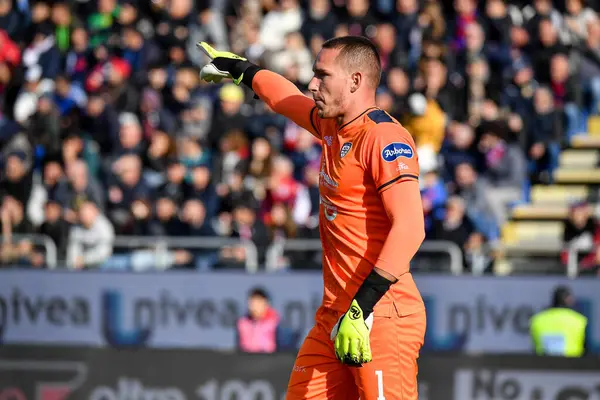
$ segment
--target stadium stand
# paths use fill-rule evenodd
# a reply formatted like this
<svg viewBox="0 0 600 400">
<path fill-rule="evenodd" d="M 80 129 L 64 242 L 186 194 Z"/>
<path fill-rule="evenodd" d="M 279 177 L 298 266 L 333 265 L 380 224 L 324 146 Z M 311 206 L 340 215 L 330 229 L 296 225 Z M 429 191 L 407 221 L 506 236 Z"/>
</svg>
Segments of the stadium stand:
<svg viewBox="0 0 600 400">
<path fill-rule="evenodd" d="M 281 73 L 306 92 L 312 75 L 312 62 L 323 39 L 348 34 L 368 36 L 379 48 L 384 71 L 376 104 L 403 123 L 416 138 L 428 240 L 415 262 L 416 270 L 438 271 L 444 257 L 450 257 L 453 273 L 578 273 L 580 268 L 596 273 L 596 210 L 600 180 L 600 29 L 597 1 L 413 0 L 200 0 L 77 0 L 0 0 L 0 182 L 2 237 L 0 260 L 4 265 L 139 270 L 178 268 L 206 270 L 244 266 L 250 270 L 308 269 L 319 268 L 318 197 L 320 144 L 307 132 L 268 109 L 245 88 L 229 84 L 211 86 L 199 81 L 198 70 L 207 60 L 194 46 L 201 39 Z"/>
</svg>

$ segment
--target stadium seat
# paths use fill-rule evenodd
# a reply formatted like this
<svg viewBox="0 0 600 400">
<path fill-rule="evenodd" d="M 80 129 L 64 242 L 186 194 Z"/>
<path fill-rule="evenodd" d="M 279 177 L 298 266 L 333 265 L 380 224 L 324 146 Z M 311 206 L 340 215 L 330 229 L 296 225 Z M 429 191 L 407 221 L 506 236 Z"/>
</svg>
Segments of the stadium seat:
<svg viewBox="0 0 600 400">
<path fill-rule="evenodd" d="M 512 218 L 516 220 L 561 220 L 566 218 L 568 214 L 568 206 L 564 205 L 532 204 L 524 204 L 516 206 L 512 210 Z"/>
<path fill-rule="evenodd" d="M 593 116 L 588 119 L 588 131 L 590 136 L 600 136 L 600 117 L 598 116 Z"/>
<path fill-rule="evenodd" d="M 546 250 L 551 251 L 555 251 L 562 247 L 562 238 L 564 226 L 563 222 L 557 221 L 513 221 L 504 225 L 502 229 L 502 242 L 504 246 L 511 248 L 526 248 L 533 251 L 538 250 L 542 251 Z"/>
<path fill-rule="evenodd" d="M 559 166 L 565 168 L 578 168 L 595 167 L 600 159 L 600 153 L 596 150 L 564 150 L 560 155 Z"/>
<path fill-rule="evenodd" d="M 591 148 L 596 149 L 600 149 L 600 136 L 592 136 L 585 134 L 578 134 L 573 137 L 571 141 L 571 147 L 579 149 L 589 149 Z"/>
<path fill-rule="evenodd" d="M 575 169 L 571 169 L 559 168 L 554 173 L 554 178 L 556 183 L 569 183 L 592 184 L 600 184 L 600 169 L 595 168 L 583 169 L 579 168 Z"/>
<path fill-rule="evenodd" d="M 589 196 L 589 187 L 582 185 L 553 185 L 549 186 L 545 185 L 535 185 L 531 191 L 531 203 L 538 205 L 565 205 L 574 202 L 587 199 Z"/>
</svg>

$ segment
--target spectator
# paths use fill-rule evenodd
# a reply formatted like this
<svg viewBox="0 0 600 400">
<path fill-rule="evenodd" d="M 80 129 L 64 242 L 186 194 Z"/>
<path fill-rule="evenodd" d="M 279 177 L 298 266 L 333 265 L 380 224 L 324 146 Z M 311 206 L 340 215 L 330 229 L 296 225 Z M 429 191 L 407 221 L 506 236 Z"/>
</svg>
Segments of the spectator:
<svg viewBox="0 0 600 400">
<path fill-rule="evenodd" d="M 270 66 L 273 70 L 284 74 L 292 68 L 298 68 L 297 79 L 299 84 L 306 88 L 313 75 L 312 68 L 312 56 L 310 52 L 306 47 L 304 40 L 301 34 L 297 32 L 291 32 L 286 35 L 286 43 L 284 50 L 278 51 L 271 59 Z"/>
<path fill-rule="evenodd" d="M 592 207 L 586 202 L 576 202 L 570 206 L 569 212 L 569 216 L 565 224 L 563 234 L 563 242 L 565 250 L 561 254 L 563 264 L 568 267 L 569 261 L 569 251 L 576 251 L 575 255 L 576 259 L 575 261 L 583 274 L 591 273 L 595 274 L 599 272 L 600 260 L 600 226 L 592 213 Z"/>
<path fill-rule="evenodd" d="M 276 51 L 280 50 L 284 47 L 286 34 L 297 31 L 301 28 L 302 22 L 302 14 L 297 0 L 281 0 L 277 7 L 266 14 L 261 25 L 260 40 L 267 50 Z"/>
<path fill-rule="evenodd" d="M 156 211 L 153 219 L 150 224 L 150 234 L 154 236 L 180 236 L 185 234 L 184 226 L 177 214 L 179 204 L 174 201 L 174 200 L 164 193 L 160 193 L 156 201 Z"/>
<path fill-rule="evenodd" d="M 551 0 L 535 0 L 531 4 L 524 7 L 523 12 L 524 21 L 530 37 L 537 38 L 538 29 L 540 28 L 540 23 L 544 20 L 549 22 L 551 27 L 554 28 L 554 32 L 557 32 L 563 29 L 564 23 L 563 17 L 557 9 L 555 9 Z M 567 40 L 568 32 L 564 32 L 560 40 L 562 41 Z"/>
<path fill-rule="evenodd" d="M 27 155 L 24 151 L 18 150 L 9 152 L 5 160 L 4 171 L 0 180 L 0 197 L 5 198 L 10 197 L 21 209 L 25 210 L 29 203 L 33 184 L 33 177 L 31 168 L 27 164 Z"/>
<path fill-rule="evenodd" d="M 176 157 L 177 152 L 176 143 L 173 137 L 163 131 L 157 130 L 152 134 L 146 155 L 145 156 L 146 163 L 148 167 L 145 176 L 149 176 L 151 181 L 154 176 L 154 180 L 159 182 L 163 179 L 160 176 L 162 172 L 166 170 L 170 159 Z"/>
<path fill-rule="evenodd" d="M 223 86 L 219 92 L 219 107 L 215 110 L 215 114 L 212 120 L 212 127 L 208 139 L 208 143 L 211 148 L 215 148 L 223 132 L 227 132 L 235 129 L 244 130 L 248 124 L 247 117 L 242 112 L 242 107 L 244 100 L 244 94 L 241 88 L 231 83 Z"/>
<path fill-rule="evenodd" d="M 2 52 L 0 55 L 0 62 L 5 63 L 13 68 L 18 66 L 21 60 L 21 52 L 18 46 L 11 38 L 16 37 L 7 33 L 7 31 L 0 29 L 0 48 L 2 48 Z M 0 16 L 3 8 L 7 6 L 6 5 L 7 1 L 5 0 L 0 3 Z M 0 22 L 0 26 L 3 26 Z"/>
<path fill-rule="evenodd" d="M 68 265 L 75 269 L 90 268 L 94 268 L 99 267 L 110 258 L 113 250 L 113 241 L 115 236 L 115 232 L 109 220 L 101 211 L 97 205 L 90 201 L 85 201 L 79 209 L 78 216 L 79 224 L 71 229 L 69 233 L 69 241 L 67 253 Z"/>
<path fill-rule="evenodd" d="M 410 96 L 408 101 L 410 112 L 407 116 L 405 126 L 408 131 L 413 135 L 417 148 L 417 152 L 420 156 L 419 163 L 420 169 L 425 173 L 429 171 L 424 163 L 425 157 L 423 153 L 438 154 L 441 148 L 444 137 L 446 121 L 446 117 L 443 111 L 435 99 L 426 99 L 421 93 L 417 93 Z"/>
<path fill-rule="evenodd" d="M 274 353 L 277 349 L 277 331 L 280 321 L 280 317 L 270 304 L 268 294 L 261 288 L 252 289 L 248 297 L 248 314 L 237 321 L 236 331 L 238 339 L 238 347 L 240 351 L 248 353 Z"/>
<path fill-rule="evenodd" d="M 588 35 L 588 25 L 598 23 L 598 17 L 592 9 L 585 7 L 584 0 L 567 0 L 565 3 L 567 12 L 564 18 L 565 25 L 571 34 L 571 41 L 576 43 L 585 41 Z"/>
<path fill-rule="evenodd" d="M 467 264 L 465 265 L 470 265 L 470 259 L 480 251 L 484 242 L 484 236 L 479 232 L 475 228 L 469 219 L 465 216 L 465 203 L 460 197 L 450 197 L 446 205 L 446 212 L 444 218 L 441 220 L 434 221 L 430 236 L 431 239 L 447 241 L 455 243 L 463 252 L 463 258 Z"/>
<path fill-rule="evenodd" d="M 448 196 L 446 188 L 435 170 L 430 170 L 422 175 L 421 182 L 421 194 L 423 206 L 423 210 L 425 215 L 425 227 L 426 233 L 431 231 L 432 227 L 436 221 L 442 219 Z"/>
<path fill-rule="evenodd" d="M 580 85 L 575 85 L 575 81 L 570 69 L 568 58 L 562 54 L 555 54 L 550 60 L 550 86 L 554 96 L 554 102 L 556 107 L 563 110 L 566 118 L 566 136 L 569 141 L 575 134 L 586 130 L 580 107 L 582 103 Z"/>
<path fill-rule="evenodd" d="M 532 119 L 533 97 L 535 92 L 539 85 L 535 78 L 533 69 L 529 57 L 519 51 L 513 60 L 511 68 L 511 81 L 504 90 L 502 94 L 502 104 L 523 118 L 530 127 L 533 123 Z"/>
<path fill-rule="evenodd" d="M 508 143 L 499 135 L 503 135 L 501 123 L 488 123 L 481 126 L 482 135 L 479 144 L 479 148 L 484 158 L 485 170 L 481 177 L 490 185 L 487 191 L 488 201 L 492 208 L 493 213 L 499 226 L 503 225 L 508 219 L 508 208 L 521 200 L 526 176 L 526 168 L 524 155 L 518 145 Z"/>
<path fill-rule="evenodd" d="M 199 165 L 194 168 L 191 172 L 192 177 L 192 181 L 189 187 L 189 191 L 186 197 L 189 200 L 199 200 L 205 207 L 206 218 L 210 220 L 216 216 L 218 209 L 218 197 L 214 186 L 211 180 L 211 172 L 207 166 Z"/>
<path fill-rule="evenodd" d="M 65 176 L 62 166 L 59 159 L 48 158 L 45 163 L 43 169 L 42 180 L 43 186 L 46 192 L 46 199 L 49 201 L 55 200 L 56 202 L 59 197 L 59 188 L 61 187 L 61 183 Z"/>
<path fill-rule="evenodd" d="M 38 26 L 35 33 L 32 41 L 28 47 L 23 51 L 23 61 L 26 66 L 30 68 L 36 65 L 40 66 L 42 72 L 40 77 L 48 79 L 54 79 L 58 74 L 61 67 L 60 63 L 61 57 L 55 42 L 55 38 L 52 31 L 52 27 L 50 23 L 43 23 Z"/>
<path fill-rule="evenodd" d="M 70 40 L 70 46 L 65 58 L 65 73 L 70 79 L 80 87 L 83 87 L 87 74 L 91 68 L 91 53 L 89 45 L 89 36 L 87 31 L 82 27 L 77 27 L 72 30 Z"/>
<path fill-rule="evenodd" d="M 54 243 L 57 249 L 57 259 L 62 261 L 63 263 L 66 258 L 70 226 L 64 217 L 62 205 L 54 200 L 49 200 L 45 205 L 45 217 L 43 222 L 39 229 L 39 233 L 48 236 Z"/>
<path fill-rule="evenodd" d="M 580 55 L 580 62 L 578 70 L 582 83 L 584 94 L 589 95 L 591 99 L 591 104 L 588 108 L 592 115 L 596 115 L 600 114 L 600 23 L 589 23 L 587 37 L 585 43 L 580 45 L 578 48 Z"/>
<path fill-rule="evenodd" d="M 101 210 L 105 210 L 105 195 L 103 189 L 100 185 L 89 173 L 88 168 L 84 161 L 77 160 L 70 163 L 66 167 L 66 176 L 67 180 L 62 182 L 57 190 L 56 197 L 65 211 L 65 219 L 71 223 L 77 223 L 76 215 L 82 203 L 86 201 L 93 201 Z M 51 181 L 52 176 L 48 177 Z"/>
<path fill-rule="evenodd" d="M 71 46 L 71 34 L 74 28 L 81 24 L 72 14 L 68 3 L 59 1 L 53 5 L 51 13 L 51 19 L 55 27 L 55 35 L 58 49 L 63 53 L 67 52 Z"/>
<path fill-rule="evenodd" d="M 532 165 L 532 172 L 535 174 L 533 182 L 544 182 L 548 183 L 552 182 L 553 172 L 558 167 L 560 148 L 560 126 L 561 121 L 560 117 L 554 110 L 552 94 L 547 88 L 540 88 L 536 90 L 534 101 L 535 116 L 530 126 L 529 135 L 529 155 Z"/>
<path fill-rule="evenodd" d="M 44 94 L 53 92 L 55 85 L 54 81 L 42 77 L 42 68 L 38 65 L 33 65 L 26 70 L 25 77 L 26 84 L 24 85 L 17 98 L 14 107 L 14 112 L 15 120 L 22 124 L 26 124 L 27 120 L 35 113 L 37 106 L 39 97 Z"/>
<path fill-rule="evenodd" d="M 33 227 L 26 217 L 25 212 L 25 208 L 20 202 L 9 196 L 5 196 L 2 200 L 0 207 L 0 218 L 2 229 L 2 244 L 1 257 L 6 264 L 29 255 L 23 253 L 21 245 L 28 241 L 21 236 L 33 233 L 34 231 Z"/>
<path fill-rule="evenodd" d="M 46 152 L 53 155 L 59 154 L 61 149 L 61 127 L 60 112 L 55 105 L 50 94 L 45 94 L 38 98 L 36 110 L 29 120 L 29 127 L 28 131 L 29 141 L 35 148 L 37 158 L 42 158 Z"/>
<path fill-rule="evenodd" d="M 304 224 L 310 212 L 310 201 L 306 187 L 294 179 L 293 174 L 293 164 L 289 159 L 283 156 L 276 156 L 273 161 L 273 165 L 270 176 L 267 182 L 267 190 L 265 199 L 263 212 L 268 212 L 274 203 L 282 202 L 291 208 L 294 221 L 299 224 Z"/>
<path fill-rule="evenodd" d="M 391 68 L 387 74 L 386 86 L 388 88 L 393 99 L 393 106 L 389 113 L 400 121 L 408 108 L 408 95 L 411 88 L 409 78 L 406 72 L 400 68 Z"/>
<path fill-rule="evenodd" d="M 419 3 L 415 0 L 401 0 L 396 2 L 396 9 L 397 13 L 393 22 L 396 29 L 396 34 L 398 39 L 397 44 L 397 51 L 401 52 L 407 61 L 401 66 L 405 67 L 408 66 L 413 67 L 415 66 L 419 56 L 417 52 L 410 53 L 415 44 L 414 40 L 419 37 L 417 33 L 419 32 L 418 19 Z"/>
<path fill-rule="evenodd" d="M 209 166 L 211 163 L 211 152 L 198 141 L 190 137 L 184 137 L 179 140 L 180 156 L 181 163 L 187 168 L 186 182 L 192 183 L 193 181 L 192 169 L 201 166 Z"/>
<path fill-rule="evenodd" d="M 13 2 L 10 0 L 0 0 L 0 26 L 5 34 L 12 38 L 16 41 L 20 40 L 23 33 L 23 28 L 22 19 L 17 10 L 13 6 Z M 4 41 L 4 38 L 1 40 Z"/>
<path fill-rule="evenodd" d="M 118 113 L 111 105 L 106 103 L 104 97 L 97 93 L 90 96 L 87 106 L 87 117 L 84 121 L 84 128 L 98 145 L 101 156 L 109 155 L 116 150 L 119 141 L 120 129 L 120 125 Z"/>
<path fill-rule="evenodd" d="M 142 166 L 140 158 L 135 155 L 125 155 L 118 159 L 113 166 L 113 173 L 108 190 L 108 216 L 115 226 L 115 229 L 118 234 L 125 234 L 132 229 L 133 217 L 131 208 L 136 200 L 151 199 L 151 190 L 143 179 L 142 174 Z"/>
<path fill-rule="evenodd" d="M 197 199 L 187 200 L 183 207 L 182 221 L 185 225 L 185 230 L 188 236 L 193 237 L 212 237 L 216 235 L 208 217 L 206 208 L 203 202 Z M 195 266 L 197 270 L 204 271 L 210 270 L 215 266 L 218 261 L 218 252 L 213 249 L 205 249 L 201 248 L 191 250 L 195 257 Z"/>
<path fill-rule="evenodd" d="M 238 238 L 242 241 L 252 243 L 256 248 L 257 252 L 258 264 L 263 266 L 269 239 L 267 229 L 262 221 L 256 215 L 255 207 L 250 199 L 242 199 L 239 204 L 234 207 L 232 215 L 231 230 L 230 236 L 234 238 Z M 253 256 L 246 251 L 246 247 L 242 246 L 224 247 L 220 256 L 229 263 L 238 264 L 252 262 L 255 261 L 247 258 Z"/>
<path fill-rule="evenodd" d="M 243 131 L 239 130 L 234 130 L 226 133 L 220 142 L 220 152 L 215 156 L 214 181 L 217 186 L 217 193 L 222 197 L 226 195 L 227 191 L 227 186 L 231 181 L 232 175 L 243 160 L 246 160 L 249 155 L 249 148 L 248 139 Z"/>
<path fill-rule="evenodd" d="M 539 42 L 536 46 L 533 60 L 536 79 L 543 84 L 546 84 L 550 82 L 550 72 L 553 70 L 548 68 L 552 57 L 557 54 L 566 54 L 567 52 L 566 47 L 560 42 L 557 29 L 551 20 L 547 19 L 542 19 L 539 23 Z M 545 0 L 537 0 L 540 1 L 547 1 Z"/>
<path fill-rule="evenodd" d="M 499 235 L 499 225 L 494 216 L 493 211 L 493 206 L 489 201 L 488 191 L 490 189 L 486 181 L 478 177 L 478 175 L 472 164 L 463 161 L 456 166 L 454 180 L 456 184 L 454 194 L 459 196 L 464 201 L 467 215 L 474 225 L 476 230 L 484 234 L 487 240 L 492 242 L 498 239 Z"/>
<path fill-rule="evenodd" d="M 329 0 L 310 0 L 308 11 L 303 20 L 301 30 L 305 43 L 309 44 L 314 40 L 321 42 L 334 36 L 334 29 L 338 24 L 338 20 L 335 14 L 331 10 L 331 6 Z"/>
<path fill-rule="evenodd" d="M 451 181 L 455 175 L 456 167 L 462 163 L 467 163 L 471 165 L 476 165 L 478 159 L 475 141 L 475 131 L 467 124 L 462 124 L 454 122 L 448 126 L 445 142 L 440 152 L 443 159 L 444 169 L 443 167 L 444 174 L 442 177 L 446 183 Z"/>
</svg>

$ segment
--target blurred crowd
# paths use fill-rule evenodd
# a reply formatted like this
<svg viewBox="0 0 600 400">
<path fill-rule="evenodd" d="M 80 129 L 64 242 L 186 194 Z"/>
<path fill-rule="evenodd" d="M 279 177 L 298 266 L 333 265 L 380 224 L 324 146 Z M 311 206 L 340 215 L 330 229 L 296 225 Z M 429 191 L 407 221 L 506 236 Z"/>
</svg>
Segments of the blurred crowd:
<svg viewBox="0 0 600 400">
<path fill-rule="evenodd" d="M 58 259 L 75 268 L 152 269 L 156 263 L 153 246 L 132 252 L 112 242 L 116 236 L 207 237 L 217 236 L 238 238 L 255 243 L 259 265 L 266 261 L 269 245 L 279 238 L 318 238 L 320 144 L 306 131 L 264 106 L 248 89 L 231 84 L 207 85 L 199 80 L 199 68 L 208 60 L 194 46 L 200 39 L 239 54 L 290 79 L 304 92 L 312 76 L 312 63 L 324 40 L 339 35 L 366 35 L 379 47 L 384 72 L 376 104 L 403 123 L 415 138 L 420 159 L 422 193 L 428 239 L 450 240 L 463 249 L 467 262 L 485 244 L 495 245 L 510 207 L 526 199 L 530 183 L 551 183 L 561 149 L 573 135 L 586 131 L 587 118 L 600 112 L 600 29 L 597 1 L 407 0 L 0 0 L 0 183 L 3 263 L 43 266 L 46 260 L 35 245 L 18 237 L 33 233 L 48 235 L 57 247 Z M 167 267 L 210 269 L 247 262 L 248 247 L 231 246 L 209 249 L 174 246 L 162 264 Z M 285 268 L 291 261 L 283 258 L 275 262 Z"/>
</svg>

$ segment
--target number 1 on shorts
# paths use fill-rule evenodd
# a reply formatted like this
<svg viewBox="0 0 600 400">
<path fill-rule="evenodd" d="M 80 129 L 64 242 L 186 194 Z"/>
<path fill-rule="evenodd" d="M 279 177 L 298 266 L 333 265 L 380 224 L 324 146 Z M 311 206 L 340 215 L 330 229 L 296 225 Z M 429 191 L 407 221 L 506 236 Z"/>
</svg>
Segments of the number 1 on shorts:
<svg viewBox="0 0 600 400">
<path fill-rule="evenodd" d="M 385 400 L 383 382 L 383 371 L 381 370 L 375 370 L 375 374 L 377 375 L 377 379 L 378 395 L 377 400 Z"/>
</svg>

